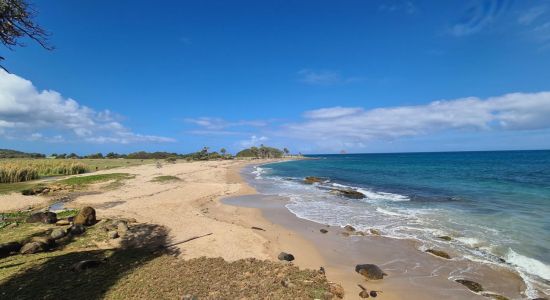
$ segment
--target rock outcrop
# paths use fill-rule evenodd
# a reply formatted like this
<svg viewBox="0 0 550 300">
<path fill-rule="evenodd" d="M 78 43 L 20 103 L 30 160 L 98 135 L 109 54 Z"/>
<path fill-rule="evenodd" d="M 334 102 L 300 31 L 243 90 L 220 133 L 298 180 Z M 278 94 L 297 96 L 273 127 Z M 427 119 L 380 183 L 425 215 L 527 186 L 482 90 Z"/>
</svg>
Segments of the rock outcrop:
<svg viewBox="0 0 550 300">
<path fill-rule="evenodd" d="M 384 276 L 388 275 L 380 269 L 377 265 L 371 264 L 360 264 L 355 266 L 355 271 L 358 273 L 364 276 L 366 279 L 371 280 L 378 280 L 383 279 Z"/>
<path fill-rule="evenodd" d="M 81 210 L 80 210 L 76 217 L 74 219 L 74 224 L 88 226 L 94 225 L 96 222 L 96 214 L 95 210 L 91 207 L 85 207 Z"/>
</svg>

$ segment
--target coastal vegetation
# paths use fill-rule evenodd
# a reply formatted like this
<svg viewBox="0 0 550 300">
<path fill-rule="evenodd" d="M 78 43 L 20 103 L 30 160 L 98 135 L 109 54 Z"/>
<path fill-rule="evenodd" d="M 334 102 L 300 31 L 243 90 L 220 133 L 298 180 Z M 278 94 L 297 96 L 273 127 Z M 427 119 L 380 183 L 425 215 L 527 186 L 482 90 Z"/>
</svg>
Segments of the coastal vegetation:
<svg viewBox="0 0 550 300">
<path fill-rule="evenodd" d="M 65 161 L 61 162 L 57 161 L 42 159 L 38 160 L 34 159 L 11 159 L 9 160 L 0 160 L 0 183 L 14 183 L 33 180 L 42 177 L 50 176 L 71 175 L 86 173 L 89 169 L 85 164 L 75 161 Z"/>
<path fill-rule="evenodd" d="M 253 147 L 245 149 L 241 151 L 236 154 L 236 157 L 241 158 L 279 158 L 283 157 L 283 154 L 286 153 L 279 149 L 271 147 L 265 146 L 263 144 L 259 147 Z"/>
<path fill-rule="evenodd" d="M 159 183 L 174 181 L 178 181 L 182 180 L 178 177 L 176 176 L 166 175 L 162 175 L 164 176 L 157 176 L 152 179 L 153 182 L 161 182 Z"/>
</svg>

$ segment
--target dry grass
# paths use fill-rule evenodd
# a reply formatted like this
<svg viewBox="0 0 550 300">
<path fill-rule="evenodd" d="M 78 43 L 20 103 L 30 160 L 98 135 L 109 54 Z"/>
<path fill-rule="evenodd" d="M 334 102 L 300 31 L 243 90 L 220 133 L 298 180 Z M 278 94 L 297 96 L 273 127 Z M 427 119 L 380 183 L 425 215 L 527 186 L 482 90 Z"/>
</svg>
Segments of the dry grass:
<svg viewBox="0 0 550 300">
<path fill-rule="evenodd" d="M 80 162 L 73 160 L 30 159 L 9 159 L 7 160 L 0 160 L 0 183 L 14 183 L 28 181 L 40 178 L 40 177 L 49 176 L 72 175 L 85 173 L 89 170 L 88 166 Z"/>
</svg>

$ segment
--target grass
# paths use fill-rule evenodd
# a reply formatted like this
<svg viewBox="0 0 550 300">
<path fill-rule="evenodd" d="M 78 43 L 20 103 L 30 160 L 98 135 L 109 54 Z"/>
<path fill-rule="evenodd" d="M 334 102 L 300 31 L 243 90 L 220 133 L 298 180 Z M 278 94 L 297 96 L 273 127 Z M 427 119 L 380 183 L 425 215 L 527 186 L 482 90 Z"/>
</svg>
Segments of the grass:
<svg viewBox="0 0 550 300">
<path fill-rule="evenodd" d="M 78 214 L 79 210 L 74 209 L 70 209 L 68 210 L 64 210 L 57 213 L 57 218 L 59 219 L 63 219 L 76 216 Z"/>
<path fill-rule="evenodd" d="M 56 182 L 56 183 L 70 186 L 79 188 L 84 187 L 91 184 L 99 183 L 109 181 L 113 181 L 118 182 L 126 179 L 130 179 L 136 176 L 126 173 L 110 173 L 108 174 L 102 174 L 92 175 L 73 177 L 61 180 Z"/>
<path fill-rule="evenodd" d="M 79 161 L 73 160 L 62 160 L 40 159 L 5 159 L 0 161 L 0 183 L 14 183 L 28 181 L 40 178 L 40 177 L 81 174 L 88 171 L 87 165 Z"/>
<path fill-rule="evenodd" d="M 159 182 L 161 183 L 173 181 L 178 181 L 182 180 L 178 177 L 176 176 L 167 175 L 163 175 L 165 176 L 159 176 L 155 177 L 150 181 L 155 182 Z"/>
</svg>

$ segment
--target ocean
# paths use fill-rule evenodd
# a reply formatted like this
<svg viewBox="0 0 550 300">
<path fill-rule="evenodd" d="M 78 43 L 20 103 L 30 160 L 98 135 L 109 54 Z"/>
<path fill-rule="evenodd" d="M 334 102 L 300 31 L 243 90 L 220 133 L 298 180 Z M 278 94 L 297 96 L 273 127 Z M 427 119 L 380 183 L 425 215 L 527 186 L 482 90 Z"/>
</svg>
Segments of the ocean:
<svg viewBox="0 0 550 300">
<path fill-rule="evenodd" d="M 527 295 L 536 295 L 535 288 L 550 294 L 550 151 L 495 151 L 488 152 L 405 153 L 385 154 L 310 155 L 306 160 L 290 161 L 258 166 L 248 171 L 253 174 L 253 184 L 261 194 L 285 196 L 290 200 L 286 207 L 298 217 L 324 224 L 335 226 L 351 225 L 360 230 L 378 229 L 384 236 L 402 239 L 414 239 L 420 241 L 420 250 L 436 247 L 449 248 L 469 260 L 513 268 L 527 283 Z M 365 199 L 349 199 L 330 193 L 333 188 L 353 189 L 366 195 Z M 307 176 L 323 177 L 324 182 L 311 185 L 305 184 L 302 179 Z M 441 236 L 451 236 L 451 241 L 441 240 Z"/>
</svg>

